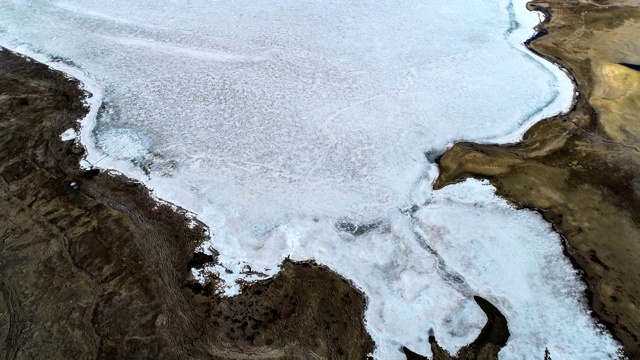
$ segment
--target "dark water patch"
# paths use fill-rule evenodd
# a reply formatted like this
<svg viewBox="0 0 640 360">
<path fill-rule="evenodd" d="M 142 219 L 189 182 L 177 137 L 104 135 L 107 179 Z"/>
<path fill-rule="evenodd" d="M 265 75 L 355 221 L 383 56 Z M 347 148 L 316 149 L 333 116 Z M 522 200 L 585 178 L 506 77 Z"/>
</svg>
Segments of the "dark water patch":
<svg viewBox="0 0 640 360">
<path fill-rule="evenodd" d="M 436 260 L 439 273 L 443 280 L 455 288 L 461 293 L 471 297 L 472 292 L 469 286 L 463 276 L 447 266 L 445 261 L 436 250 L 432 247 L 424 236 L 417 231 L 413 231 L 419 246 L 431 254 Z"/>
<path fill-rule="evenodd" d="M 401 213 L 404 215 L 412 216 L 414 214 L 419 210 L 420 210 L 420 206 L 419 206 L 415 204 L 409 207 L 399 209 L 400 213 Z"/>
<path fill-rule="evenodd" d="M 251 276 L 257 276 L 262 278 L 266 278 L 269 276 L 268 275 L 262 272 L 257 271 L 253 270 L 251 266 L 246 264 L 240 272 L 241 274 Z"/>
<path fill-rule="evenodd" d="M 188 262 L 187 266 L 189 270 L 194 268 L 197 269 L 203 269 L 207 265 L 213 264 L 217 261 L 216 256 L 203 253 L 204 252 L 194 252 L 192 259 Z"/>
<path fill-rule="evenodd" d="M 61 63 L 74 68 L 81 69 L 81 67 L 79 64 L 68 58 L 56 55 L 50 55 L 49 57 L 50 61 L 58 63 Z"/>
<path fill-rule="evenodd" d="M 509 27 L 505 33 L 505 37 L 509 36 L 512 33 L 516 30 L 520 28 L 520 25 L 516 18 L 513 1 L 510 1 L 508 6 L 507 9 L 509 17 Z"/>
<path fill-rule="evenodd" d="M 541 12 L 544 16 L 544 20 L 541 22 L 543 23 L 547 23 L 551 21 L 552 16 L 551 12 L 548 8 L 531 3 L 527 4 L 529 11 Z"/>
<path fill-rule="evenodd" d="M 434 163 L 442 156 L 443 152 L 442 150 L 436 149 L 433 149 L 426 151 L 424 154 L 426 158 L 430 163 Z"/>
<path fill-rule="evenodd" d="M 633 70 L 640 71 L 640 64 L 621 63 L 620 63 L 617 64 L 624 66 Z"/>
<path fill-rule="evenodd" d="M 84 177 L 91 178 L 95 177 L 95 176 L 99 175 L 100 171 L 101 170 L 97 169 L 93 168 L 95 169 L 91 169 L 84 172 Z"/>
<path fill-rule="evenodd" d="M 526 45 L 528 45 L 532 42 L 544 36 L 548 35 L 548 30 L 546 29 L 542 29 L 538 31 L 538 32 L 525 42 Z"/>
<path fill-rule="evenodd" d="M 341 221 L 336 224 L 335 227 L 338 231 L 347 232 L 355 236 L 360 236 L 366 233 L 379 228 L 381 226 L 381 222 L 375 222 L 367 224 L 361 224 L 345 221 Z"/>
</svg>

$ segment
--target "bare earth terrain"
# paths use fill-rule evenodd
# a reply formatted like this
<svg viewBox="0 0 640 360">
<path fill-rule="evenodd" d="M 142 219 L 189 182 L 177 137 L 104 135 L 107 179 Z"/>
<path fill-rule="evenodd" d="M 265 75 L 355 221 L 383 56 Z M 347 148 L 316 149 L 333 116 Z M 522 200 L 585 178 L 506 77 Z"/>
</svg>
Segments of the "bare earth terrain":
<svg viewBox="0 0 640 360">
<path fill-rule="evenodd" d="M 0 49 L 0 292 L 0 359 L 366 359 L 375 347 L 363 324 L 365 297 L 348 282 L 322 265 L 286 261 L 276 277 L 246 286 L 241 295 L 231 299 L 217 296 L 211 283 L 203 286 L 191 281 L 189 267 L 216 259 L 192 254 L 197 244 L 208 235 L 202 223 L 190 228 L 190 218 L 180 209 L 156 203 L 143 186 L 117 175 L 82 170 L 77 166 L 84 150 L 58 136 L 86 113 L 79 84 L 42 64 Z M 604 1 L 532 2 L 552 18 L 540 27 L 549 33 L 531 42 L 530 48 L 571 70 L 581 94 L 572 113 L 541 122 L 528 131 L 522 143 L 499 146 L 459 143 L 440 158 L 441 175 L 434 186 L 439 187 L 471 177 L 488 178 L 502 195 L 517 206 L 537 209 L 564 236 L 567 253 L 588 284 L 590 304 L 596 316 L 621 340 L 630 358 L 640 358 L 640 286 L 640 72 L 640 7 L 623 5 L 610 6 Z M 476 341 L 460 350 L 457 359 L 493 359 L 509 337 L 508 324 L 497 308 L 481 298 L 475 299 L 490 319 Z M 452 359 L 430 338 L 435 359 Z M 401 349 L 409 359 L 425 359 L 409 349 Z M 76 190 L 69 185 L 74 181 L 80 185 Z"/>
</svg>

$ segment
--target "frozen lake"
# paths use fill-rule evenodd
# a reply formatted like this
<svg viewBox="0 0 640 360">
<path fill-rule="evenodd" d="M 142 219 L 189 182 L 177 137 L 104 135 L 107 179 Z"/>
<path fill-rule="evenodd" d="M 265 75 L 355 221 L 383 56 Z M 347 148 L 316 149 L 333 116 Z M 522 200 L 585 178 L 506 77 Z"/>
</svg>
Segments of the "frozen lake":
<svg viewBox="0 0 640 360">
<path fill-rule="evenodd" d="M 528 12 L 522 0 L 408 1 L 167 1 L 0 1 L 0 44 L 47 62 L 82 79 L 93 94 L 92 112 L 84 122 L 81 140 L 89 150 L 87 163 L 116 170 L 147 183 L 159 197 L 196 213 L 216 234 L 202 248 L 219 250 L 221 264 L 208 270 L 225 278 L 227 295 L 236 294 L 244 266 L 273 275 L 284 257 L 318 260 L 354 282 L 368 296 L 367 327 L 377 344 L 376 359 L 402 359 L 401 346 L 429 355 L 428 332 L 432 329 L 440 343 L 452 353 L 475 338 L 487 319 L 472 299 L 477 294 L 489 300 L 506 315 L 512 336 L 500 355 L 503 359 L 542 358 L 546 347 L 554 359 L 614 359 L 619 345 L 590 318 L 583 296 L 584 286 L 563 254 L 559 238 L 535 212 L 515 210 L 493 194 L 492 186 L 472 180 L 434 193 L 430 184 L 438 172 L 431 158 L 459 140 L 490 142 L 516 141 L 532 122 L 568 109 L 575 89 L 563 71 L 527 51 L 522 43 L 532 35 L 541 15 Z"/>
</svg>

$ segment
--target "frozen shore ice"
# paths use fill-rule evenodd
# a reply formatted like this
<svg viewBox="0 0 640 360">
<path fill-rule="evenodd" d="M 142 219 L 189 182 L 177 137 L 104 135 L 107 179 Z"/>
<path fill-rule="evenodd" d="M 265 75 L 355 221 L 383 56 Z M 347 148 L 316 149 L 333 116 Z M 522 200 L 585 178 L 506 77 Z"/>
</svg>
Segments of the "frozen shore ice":
<svg viewBox="0 0 640 360">
<path fill-rule="evenodd" d="M 516 141 L 533 122 L 568 109 L 575 89 L 564 73 L 554 65 L 533 56 L 522 44 L 531 34 L 540 17 L 525 10 L 524 1 L 405 2 L 283 1 L 100 2 L 102 1 L 0 1 L 0 39 L 4 46 L 36 57 L 81 79 L 93 94 L 80 139 L 88 149 L 87 163 L 119 171 L 150 186 L 158 197 L 194 212 L 216 233 L 204 247 L 219 250 L 221 265 L 212 269 L 225 279 L 229 296 L 239 290 L 235 283 L 245 266 L 272 275 L 286 255 L 299 260 L 313 258 L 352 280 L 368 296 L 367 326 L 378 347 L 374 356 L 381 359 L 402 358 L 401 345 L 429 355 L 428 332 L 432 328 L 442 345 L 451 352 L 475 338 L 486 320 L 471 298 L 479 294 L 494 303 L 507 317 L 512 335 L 501 355 L 502 359 L 541 357 L 546 347 L 559 358 L 589 359 L 614 358 L 619 346 L 590 319 L 582 298 L 583 286 L 562 253 L 559 239 L 535 212 L 513 210 L 486 185 L 472 180 L 434 193 L 429 186 L 437 171 L 423 153 L 441 151 L 458 140 L 493 142 Z M 380 224 L 372 230 L 356 237 L 335 225 L 344 221 L 356 224 Z M 464 281 L 451 282 L 451 273 Z"/>
</svg>

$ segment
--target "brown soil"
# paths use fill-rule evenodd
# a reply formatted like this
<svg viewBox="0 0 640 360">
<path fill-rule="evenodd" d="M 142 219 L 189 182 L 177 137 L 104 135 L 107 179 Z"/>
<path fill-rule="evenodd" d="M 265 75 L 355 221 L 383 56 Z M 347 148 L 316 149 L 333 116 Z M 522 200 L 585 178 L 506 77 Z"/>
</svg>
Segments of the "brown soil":
<svg viewBox="0 0 640 360">
<path fill-rule="evenodd" d="M 279 274 L 272 279 L 250 284 L 237 298 L 223 298 L 192 282 L 187 264 L 191 261 L 196 244 L 205 238 L 204 227 L 189 228 L 186 214 L 155 202 L 144 187 L 120 176 L 82 171 L 77 166 L 83 150 L 70 142 L 61 142 L 59 135 L 87 112 L 81 101 L 84 95 L 75 82 L 41 64 L 0 49 L 0 254 L 0 337 L 4 340 L 0 346 L 0 358 L 22 359 L 364 359 L 373 349 L 373 342 L 365 330 L 363 320 L 364 296 L 349 283 L 326 268 L 312 263 L 285 262 Z M 72 180 L 81 184 L 76 191 L 69 186 Z"/>
<path fill-rule="evenodd" d="M 575 79 L 580 93 L 572 113 L 540 121 L 526 133 L 521 143 L 504 145 L 456 144 L 438 160 L 441 173 L 433 187 L 438 188 L 472 177 L 490 180 L 499 194 L 519 207 L 537 209 L 563 237 L 567 255 L 581 272 L 588 287 L 588 297 L 593 313 L 623 344 L 627 355 L 634 360 L 640 358 L 640 66 L 640 8 L 637 1 L 532 1 L 529 7 L 542 9 L 551 15 L 551 20 L 539 26 L 549 33 L 529 43 L 531 49 L 568 69 Z"/>
</svg>

